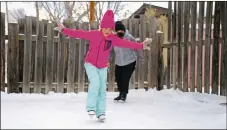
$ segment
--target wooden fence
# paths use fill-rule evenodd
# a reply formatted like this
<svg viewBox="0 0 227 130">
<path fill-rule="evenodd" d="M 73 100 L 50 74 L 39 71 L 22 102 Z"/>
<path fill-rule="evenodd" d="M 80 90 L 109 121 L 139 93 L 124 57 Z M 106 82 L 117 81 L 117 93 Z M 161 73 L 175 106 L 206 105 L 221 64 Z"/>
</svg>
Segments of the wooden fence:
<svg viewBox="0 0 227 130">
<path fill-rule="evenodd" d="M 163 43 L 163 34 L 158 30 L 156 18 L 152 17 L 148 22 L 144 15 L 141 15 L 139 19 L 128 19 L 123 21 L 131 34 L 142 41 L 147 37 L 153 38 L 153 42 L 151 45 L 151 51 L 145 51 L 145 65 L 137 64 L 136 70 L 131 79 L 131 88 L 152 88 L 156 87 L 159 91 L 165 84 L 169 88 L 173 87 L 184 91 L 208 93 L 212 93 L 220 95 L 226 95 L 227 79 L 227 45 L 226 41 L 227 35 L 226 31 L 227 27 L 226 12 L 227 2 L 169 2 L 168 25 L 168 43 Z M 58 92 L 76 92 L 87 91 L 88 83 L 87 77 L 83 65 L 84 61 L 84 57 L 88 48 L 88 41 L 69 38 L 62 35 L 58 36 L 53 30 L 54 25 L 44 20 L 38 22 L 38 24 L 32 22 L 32 18 L 27 16 L 24 22 L 18 24 L 12 23 L 9 24 L 7 40 L 9 40 L 8 44 L 7 59 L 4 58 L 5 54 L 4 41 L 4 14 L 1 14 L 1 70 L 4 70 L 4 64 L 7 60 L 7 83 L 8 93 L 17 92 L 46 93 L 51 90 Z M 116 85 L 114 81 L 114 60 L 110 65 L 108 77 L 108 91 L 116 91 Z M 74 23 L 68 26 L 77 29 L 79 28 L 87 30 L 89 23 Z M 163 65 L 163 50 L 167 50 L 167 65 Z M 4 71 L 1 71 L 1 88 L 4 92 Z M 212 12 L 214 6 L 214 15 Z M 199 12 L 197 15 L 197 8 Z"/>
<path fill-rule="evenodd" d="M 26 17 L 25 19 L 20 21 L 19 24 L 15 23 L 8 23 L 8 35 L 2 35 L 1 39 L 4 38 L 8 39 L 8 43 L 6 47 L 7 51 L 7 59 L 2 58 L 3 62 L 7 61 L 7 84 L 8 93 L 16 92 L 31 93 L 47 93 L 50 91 L 61 92 L 59 93 L 68 92 L 82 92 L 87 91 L 88 85 L 88 81 L 84 66 L 84 61 L 85 55 L 88 49 L 88 41 L 80 39 L 73 39 L 61 34 L 58 37 L 58 33 L 53 30 L 54 24 L 50 23 L 46 20 L 43 20 L 36 23 L 35 17 Z M 155 25 L 157 23 L 145 23 L 145 17 L 143 16 L 139 19 L 132 19 L 128 20 L 127 25 L 130 32 L 136 37 L 140 38 L 141 42 L 147 37 L 152 37 L 154 40 L 151 51 L 145 51 L 146 57 L 146 61 L 143 65 L 138 62 L 136 70 L 132 77 L 130 88 L 148 88 L 148 86 L 153 88 L 157 86 L 161 87 L 160 81 L 158 79 L 158 60 L 160 56 L 158 53 L 161 49 L 161 45 L 163 44 L 163 33 L 157 33 L 157 29 L 156 26 L 150 26 L 151 24 Z M 107 91 L 116 91 L 117 89 L 114 77 L 114 59 L 109 68 Z M 89 23 L 71 23 L 73 24 L 65 25 L 71 28 L 88 30 L 89 26 Z M 5 14 L 1 13 L 1 18 L 4 19 Z M 4 83 L 5 78 L 1 75 L 2 82 Z M 94 24 L 91 29 L 98 29 Z M 4 56 L 5 54 L 3 49 L 1 56 Z M 2 83 L 2 91 L 4 91 L 4 87 Z M 4 63 L 3 65 L 1 69 L 4 70 Z M 1 45 L 5 45 L 4 41 Z"/>
<path fill-rule="evenodd" d="M 226 41 L 227 35 L 226 31 L 227 23 L 226 16 L 227 12 L 226 8 L 227 6 L 227 2 L 206 2 L 202 1 L 200 2 L 174 2 L 174 8 L 173 12 L 170 10 L 168 15 L 174 17 L 168 17 L 169 25 L 168 40 L 170 44 L 168 44 L 168 70 L 167 74 L 168 79 L 166 84 L 175 88 L 178 88 L 185 91 L 198 92 L 212 93 L 220 95 L 226 95 L 227 81 L 227 45 Z M 169 9 L 172 9 L 172 2 L 169 2 Z M 197 14 L 197 8 L 200 11 Z M 212 11 L 214 8 L 214 14 Z M 198 31 L 195 30 L 198 28 Z"/>
</svg>

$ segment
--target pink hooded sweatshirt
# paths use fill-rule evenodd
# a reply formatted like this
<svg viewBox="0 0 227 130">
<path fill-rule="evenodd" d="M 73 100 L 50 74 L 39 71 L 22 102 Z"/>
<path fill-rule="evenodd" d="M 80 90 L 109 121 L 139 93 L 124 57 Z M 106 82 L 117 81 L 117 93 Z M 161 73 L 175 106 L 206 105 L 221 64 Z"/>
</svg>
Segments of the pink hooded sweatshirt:
<svg viewBox="0 0 227 130">
<path fill-rule="evenodd" d="M 84 39 L 90 41 L 89 49 L 86 56 L 85 61 L 85 62 L 90 63 L 98 68 L 103 68 L 107 67 L 110 51 L 112 50 L 113 46 L 117 46 L 125 48 L 138 49 L 142 49 L 144 45 L 133 42 L 119 38 L 116 34 L 111 34 L 107 37 L 106 38 L 101 30 L 89 30 L 89 31 L 69 29 L 70 28 L 63 28 L 62 31 L 65 35 L 67 35 L 71 37 Z M 107 10 L 102 19 L 100 27 L 103 28 L 110 28 L 114 30 L 115 26 L 114 19 L 114 15 L 112 11 L 113 10 Z"/>
</svg>

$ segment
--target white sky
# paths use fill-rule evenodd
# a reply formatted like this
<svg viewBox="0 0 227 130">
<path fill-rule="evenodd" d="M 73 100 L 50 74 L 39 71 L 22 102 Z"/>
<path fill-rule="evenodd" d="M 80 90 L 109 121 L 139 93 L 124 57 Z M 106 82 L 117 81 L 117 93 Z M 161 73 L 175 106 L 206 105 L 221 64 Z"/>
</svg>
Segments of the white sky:
<svg viewBox="0 0 227 130">
<path fill-rule="evenodd" d="M 24 8 L 27 16 L 34 16 L 36 15 L 36 11 L 34 5 L 34 3 L 32 2 L 11 2 L 9 3 L 8 4 L 8 9 L 11 10 L 19 8 Z M 125 7 L 125 10 L 129 9 L 132 13 L 138 9 L 143 3 L 143 2 L 124 2 L 128 4 L 129 5 Z M 168 8 L 168 2 L 145 2 L 146 3 L 150 3 L 150 4 L 162 7 Z M 46 15 L 44 11 L 42 10 L 40 10 L 40 19 L 46 19 Z M 2 2 L 1 7 L 1 12 L 5 12 L 6 8 L 5 7 L 5 2 Z M 117 16 L 116 17 L 117 19 Z"/>
</svg>

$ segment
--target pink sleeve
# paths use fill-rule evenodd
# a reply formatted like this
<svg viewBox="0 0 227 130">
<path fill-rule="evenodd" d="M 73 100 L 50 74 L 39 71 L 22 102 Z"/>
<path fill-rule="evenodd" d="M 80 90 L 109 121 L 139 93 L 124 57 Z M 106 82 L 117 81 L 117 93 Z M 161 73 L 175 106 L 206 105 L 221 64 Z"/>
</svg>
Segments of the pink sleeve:
<svg viewBox="0 0 227 130">
<path fill-rule="evenodd" d="M 141 43 L 133 42 L 128 40 L 122 39 L 116 36 L 114 36 L 113 41 L 114 45 L 117 46 L 124 48 L 137 49 L 142 49 L 143 48 L 143 44 Z"/>
<path fill-rule="evenodd" d="M 62 33 L 71 37 L 83 39 L 90 40 L 90 39 L 92 35 L 91 32 L 93 31 L 87 31 L 79 29 L 79 30 L 67 28 L 63 28 L 62 31 Z"/>
</svg>

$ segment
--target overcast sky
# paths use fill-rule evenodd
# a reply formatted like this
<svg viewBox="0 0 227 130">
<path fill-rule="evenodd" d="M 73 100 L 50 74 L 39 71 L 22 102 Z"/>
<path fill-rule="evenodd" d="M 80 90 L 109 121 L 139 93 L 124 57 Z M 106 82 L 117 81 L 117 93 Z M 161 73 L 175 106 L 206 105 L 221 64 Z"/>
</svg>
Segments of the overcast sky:
<svg viewBox="0 0 227 130">
<path fill-rule="evenodd" d="M 8 4 L 8 9 L 11 10 L 19 8 L 24 8 L 27 16 L 34 16 L 36 15 L 36 11 L 34 5 L 34 3 L 32 2 L 11 2 L 9 3 Z M 130 9 L 130 10 L 132 13 L 138 9 L 143 3 L 143 2 L 124 2 L 128 4 L 128 6 L 126 6 L 124 10 Z M 162 7 L 164 7 L 168 8 L 168 2 L 145 2 L 146 3 L 150 3 L 150 4 Z M 40 18 L 42 19 L 46 19 L 46 17 L 44 11 L 41 10 L 40 13 Z M 5 12 L 6 8 L 5 7 L 5 2 L 2 2 L 1 7 L 1 12 Z M 117 19 L 117 16 L 116 17 Z"/>
</svg>

